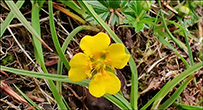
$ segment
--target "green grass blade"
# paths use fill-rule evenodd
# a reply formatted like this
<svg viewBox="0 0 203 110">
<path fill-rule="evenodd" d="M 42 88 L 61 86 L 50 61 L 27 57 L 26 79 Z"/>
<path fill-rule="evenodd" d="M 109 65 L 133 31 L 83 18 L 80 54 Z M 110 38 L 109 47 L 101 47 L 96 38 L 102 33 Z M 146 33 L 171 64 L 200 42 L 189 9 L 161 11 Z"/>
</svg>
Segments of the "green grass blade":
<svg viewBox="0 0 203 110">
<path fill-rule="evenodd" d="M 36 31 L 40 38 L 41 38 L 41 31 L 40 26 L 39 15 L 40 17 L 39 13 L 40 9 L 38 5 L 38 3 L 32 3 L 32 7 L 31 18 L 31 24 L 34 30 Z M 44 61 L 43 52 L 41 42 L 34 37 L 34 35 L 32 37 L 33 41 L 35 56 L 36 60 L 40 66 L 41 65 L 45 62 Z"/>
<path fill-rule="evenodd" d="M 7 0 L 5 1 L 11 10 L 18 19 L 30 33 L 36 37 L 43 45 L 51 51 L 53 51 L 40 37 L 37 33 L 28 22 L 21 12 L 20 11 L 14 2 L 9 0 Z"/>
<path fill-rule="evenodd" d="M 185 80 L 183 84 L 181 84 L 181 86 L 174 92 L 172 96 L 170 96 L 170 98 L 165 101 L 160 107 L 159 105 L 159 109 L 164 110 L 168 108 L 166 107 L 168 107 L 179 97 L 182 92 L 193 78 L 194 78 L 193 75 L 189 75 L 191 76 L 189 77 Z"/>
<path fill-rule="evenodd" d="M 200 98 L 200 101 L 198 103 L 199 106 L 203 101 L 203 96 L 201 100 Z"/>
<path fill-rule="evenodd" d="M 156 98 L 157 100 L 157 98 L 160 94 L 160 92 L 161 94 L 166 87 L 167 89 L 167 85 L 168 85 L 170 81 L 168 81 L 162 89 L 151 99 L 148 103 L 143 106 L 140 110 L 145 110 L 153 103 Z"/>
<path fill-rule="evenodd" d="M 54 45 L 59 56 L 63 62 L 66 68 L 69 69 L 70 69 L 69 63 L 64 54 L 62 51 L 61 47 L 58 40 L 55 28 L 54 19 L 52 18 L 54 18 L 53 14 L 53 10 L 52 1 L 50 0 L 48 1 L 49 15 L 49 20 L 50 26 L 52 37 L 54 44 Z"/>
<path fill-rule="evenodd" d="M 176 44 L 178 46 L 182 48 L 176 40 L 169 30 L 166 23 L 164 16 L 162 11 L 160 11 L 160 13 L 164 27 L 166 31 L 170 37 Z M 161 4 L 159 0 L 158 3 L 160 8 L 161 8 Z"/>
<path fill-rule="evenodd" d="M 81 14 L 84 19 L 87 15 L 85 12 L 85 10 L 81 8 L 72 0 L 58 0 L 61 2 L 72 9 L 79 14 Z"/>
<path fill-rule="evenodd" d="M 129 64 L 131 69 L 132 75 L 132 79 L 131 94 L 131 102 L 130 102 L 132 107 L 134 108 L 132 109 L 138 109 L 137 106 L 138 86 L 138 78 L 137 69 L 134 62 L 133 58 L 131 57 L 129 61 Z M 96 13 L 93 8 L 86 3 L 86 1 L 81 1 L 79 2 L 83 7 L 87 8 L 86 9 L 90 14 L 91 15 L 93 16 L 96 21 L 97 19 L 97 21 L 108 33 L 113 40 L 118 43 L 122 43 L 123 44 L 122 42 L 116 35 L 108 26 Z M 130 52 L 126 49 L 128 48 L 125 48 L 127 53 L 130 54 Z"/>
<path fill-rule="evenodd" d="M 123 104 L 120 100 L 113 96 L 109 94 L 104 94 L 106 95 L 102 96 L 110 101 L 122 110 L 128 110 L 131 108 L 127 108 L 126 105 Z"/>
<path fill-rule="evenodd" d="M 1 38 L 7 27 L 11 22 L 13 20 L 14 16 L 13 12 L 10 12 L 5 20 L 1 25 L 1 29 L 0 27 L 1 31 L 0 34 L 0 38 Z M 21 8 L 25 1 L 23 0 L 19 0 L 16 4 L 16 5 L 18 9 Z"/>
<path fill-rule="evenodd" d="M 132 110 L 132 108 L 130 104 L 123 96 L 123 95 L 120 94 L 122 93 L 118 93 L 114 95 L 117 99 L 118 99 L 123 103 L 124 103 L 125 106 L 127 106 L 128 110 Z"/>
<path fill-rule="evenodd" d="M 190 61 L 190 62 L 193 67 L 194 63 L 193 57 L 192 53 L 189 43 L 186 30 L 183 30 L 184 36 L 185 36 L 185 40 L 188 50 Z M 176 17 L 180 23 L 183 28 L 186 28 L 180 17 L 176 16 Z"/>
<path fill-rule="evenodd" d="M 42 46 L 40 42 L 33 36 L 33 42 L 35 54 L 36 59 L 39 64 L 39 66 L 40 64 L 42 68 L 45 73 L 49 73 L 48 72 L 45 65 L 44 60 Z M 32 2 L 32 19 L 31 17 L 32 26 L 38 34 L 40 36 L 41 36 L 41 32 L 39 18 L 39 14 L 40 8 L 38 3 L 36 3 Z M 54 82 L 50 80 L 48 81 L 51 89 L 52 89 L 52 94 L 53 92 L 54 97 L 56 100 L 59 106 L 59 108 L 63 108 L 66 109 L 66 107 L 63 102 L 61 97 L 61 93 L 57 90 L 54 83 L 52 83 Z"/>
<path fill-rule="evenodd" d="M 184 64 L 185 64 L 186 68 L 189 68 L 190 67 L 186 60 L 182 57 L 174 47 L 170 45 L 171 44 L 167 42 L 163 37 L 158 34 L 155 34 L 155 35 L 161 43 L 165 45 L 171 49 L 180 57 Z"/>
<path fill-rule="evenodd" d="M 177 110 L 202 110 L 203 108 L 200 106 L 192 106 L 188 105 L 180 104 L 177 102 L 176 102 L 172 105 L 177 106 L 175 107 L 179 109 Z"/>
<path fill-rule="evenodd" d="M 35 108 L 35 110 L 43 110 L 41 108 L 37 106 L 34 102 L 21 91 L 15 84 L 13 84 L 14 86 L 18 91 L 26 100 L 27 102 L 28 100 L 28 102 L 32 107 L 35 106 L 36 106 Z"/>
<path fill-rule="evenodd" d="M 30 71 L 22 70 L 8 67 L 2 66 L 1 65 L 1 70 L 17 74 L 22 75 L 33 77 L 45 79 L 50 80 L 57 81 L 66 82 L 68 83 L 75 84 L 83 86 L 88 86 L 89 82 L 89 80 L 85 80 L 80 82 L 74 82 L 69 79 L 68 76 L 64 75 L 51 74 L 49 73 L 50 74 L 45 73 Z"/>
<path fill-rule="evenodd" d="M 190 75 L 194 73 L 196 71 L 202 68 L 203 68 L 203 62 L 200 62 L 196 64 L 187 69 L 171 81 L 167 86 L 167 88 L 164 88 L 164 89 L 157 98 L 154 102 L 152 108 L 153 109 L 158 109 L 158 107 L 161 101 L 173 88 L 185 78 Z"/>
</svg>

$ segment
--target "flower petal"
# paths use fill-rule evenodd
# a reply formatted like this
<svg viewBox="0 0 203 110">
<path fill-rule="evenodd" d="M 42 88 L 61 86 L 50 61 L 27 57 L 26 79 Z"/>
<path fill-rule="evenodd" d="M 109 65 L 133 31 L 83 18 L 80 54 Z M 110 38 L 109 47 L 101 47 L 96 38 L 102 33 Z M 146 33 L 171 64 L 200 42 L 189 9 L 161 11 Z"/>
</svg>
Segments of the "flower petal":
<svg viewBox="0 0 203 110">
<path fill-rule="evenodd" d="M 107 47 L 108 47 L 110 43 L 110 39 L 108 35 L 102 32 L 98 33 L 98 34 L 94 36 L 90 36 L 86 35 L 87 36 L 83 37 L 80 43 L 80 45 L 81 49 L 85 52 L 84 53 L 91 57 L 99 58 L 103 53 L 101 52 L 104 52 Z"/>
<path fill-rule="evenodd" d="M 106 58 L 106 63 L 113 66 L 114 67 L 118 69 L 122 69 L 127 63 L 129 61 L 130 55 L 126 54 L 125 51 L 125 46 L 124 48 L 123 44 L 117 43 L 115 43 L 111 45 L 107 48 L 107 53 L 108 51 Z"/>
<path fill-rule="evenodd" d="M 79 53 L 77 54 L 71 59 L 70 64 L 71 70 L 70 68 L 68 75 L 69 73 L 69 79 L 73 81 L 81 81 L 87 78 L 88 77 L 88 73 L 90 74 L 92 68 L 91 66 L 91 62 L 88 56 L 82 53 Z"/>
<path fill-rule="evenodd" d="M 117 91 L 118 93 L 121 87 L 121 83 L 117 76 L 114 74 L 110 72 L 105 71 L 105 73 L 97 73 L 91 80 L 89 84 L 89 90 L 90 94 L 91 94 L 95 97 L 100 97 L 104 95 L 106 93 L 112 94 L 112 95 L 117 93 Z"/>
</svg>

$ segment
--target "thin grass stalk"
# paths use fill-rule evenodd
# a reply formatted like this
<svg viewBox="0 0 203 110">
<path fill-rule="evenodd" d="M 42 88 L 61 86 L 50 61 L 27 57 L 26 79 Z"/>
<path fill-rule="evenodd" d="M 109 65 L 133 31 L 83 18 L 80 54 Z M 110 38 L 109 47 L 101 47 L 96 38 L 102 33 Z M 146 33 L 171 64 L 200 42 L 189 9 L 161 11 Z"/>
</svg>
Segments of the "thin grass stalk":
<svg viewBox="0 0 203 110">
<path fill-rule="evenodd" d="M 187 35 L 186 30 L 183 30 L 183 35 L 184 33 L 185 40 L 188 50 L 190 62 L 191 66 L 195 65 L 194 64 L 193 56 L 192 53 L 189 43 Z M 180 23 L 183 28 L 186 28 L 180 17 L 176 16 L 176 17 Z"/>
<path fill-rule="evenodd" d="M 48 50 L 52 52 L 53 51 L 40 37 L 37 33 L 28 22 L 21 12 L 20 11 L 14 2 L 9 0 L 7 1 L 8 0 L 5 1 L 10 9 L 11 9 L 12 13 L 14 13 L 14 14 L 23 25 L 26 29 L 40 41 Z"/>
<path fill-rule="evenodd" d="M 159 109 L 164 110 L 168 108 L 180 95 L 185 88 L 186 88 L 189 83 L 194 77 L 193 75 L 190 75 L 181 85 L 173 94 L 174 95 L 170 96 L 170 98 L 166 100 L 163 104 L 159 106 Z"/>
<path fill-rule="evenodd" d="M 163 98 L 179 83 L 188 76 L 191 75 L 196 71 L 202 68 L 203 68 L 203 62 L 200 62 L 196 64 L 187 69 L 176 77 L 171 81 L 170 82 L 167 86 L 167 88 L 164 88 L 164 89 L 156 99 L 153 104 L 152 109 L 158 109 L 158 107 Z"/>
<path fill-rule="evenodd" d="M 49 13 L 49 20 L 50 26 L 52 37 L 54 44 L 54 45 L 59 56 L 63 62 L 66 68 L 69 69 L 70 69 L 70 67 L 68 61 L 65 56 L 61 49 L 61 47 L 58 40 L 55 28 L 54 20 L 53 17 L 54 17 L 53 14 L 53 10 L 52 1 L 50 0 L 48 1 Z"/>
<path fill-rule="evenodd" d="M 6 29 L 9 25 L 13 19 L 14 17 L 14 13 L 12 12 L 10 12 L 3 23 L 1 23 L 1 26 L 0 31 L 1 29 L 0 34 L 0 38 L 2 38 L 2 36 Z M 22 0 L 19 0 L 16 4 L 17 8 L 20 9 L 24 3 L 26 1 Z"/>
<path fill-rule="evenodd" d="M 165 21 L 165 19 L 162 11 L 160 11 L 161 18 L 165 29 L 171 39 L 175 42 L 178 47 L 181 47 L 175 39 L 174 37 L 169 30 Z M 159 0 L 158 0 L 158 4 L 161 9 L 161 4 Z"/>
<path fill-rule="evenodd" d="M 14 86 L 18 91 L 25 99 L 31 106 L 32 108 L 33 106 L 35 110 L 43 110 L 39 107 L 28 97 L 14 84 L 13 83 Z M 28 107 L 28 109 L 29 109 L 29 108 Z"/>
</svg>

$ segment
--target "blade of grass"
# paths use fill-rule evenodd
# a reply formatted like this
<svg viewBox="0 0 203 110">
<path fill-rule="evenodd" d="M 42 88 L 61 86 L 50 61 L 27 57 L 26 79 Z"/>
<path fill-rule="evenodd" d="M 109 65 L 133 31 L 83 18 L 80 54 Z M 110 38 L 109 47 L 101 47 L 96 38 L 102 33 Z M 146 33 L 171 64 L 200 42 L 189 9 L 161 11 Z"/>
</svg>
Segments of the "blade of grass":
<svg viewBox="0 0 203 110">
<path fill-rule="evenodd" d="M 120 100 L 113 96 L 109 94 L 104 94 L 106 95 L 102 96 L 110 101 L 122 110 L 128 110 L 132 108 L 127 108 L 126 105 L 123 104 Z"/>
<path fill-rule="evenodd" d="M 174 92 L 172 96 L 170 96 L 170 98 L 166 100 L 163 104 L 159 106 L 159 109 L 164 110 L 168 108 L 166 107 L 168 107 L 179 97 L 182 92 L 186 87 L 189 83 L 194 77 L 193 75 L 189 75 L 191 76 L 189 77 L 185 80 L 183 84 L 181 84 L 181 86 Z"/>
<path fill-rule="evenodd" d="M 186 30 L 183 30 L 184 35 L 186 44 L 188 49 L 189 56 L 191 65 L 193 66 L 194 64 L 193 56 L 192 53 L 189 43 L 187 35 Z M 176 16 L 176 17 L 180 23 L 183 28 L 186 28 L 180 17 Z"/>
<path fill-rule="evenodd" d="M 185 78 L 190 75 L 194 73 L 196 71 L 202 68 L 203 68 L 203 62 L 200 62 L 196 64 L 187 69 L 171 81 L 167 86 L 168 87 L 164 89 L 156 99 L 153 104 L 152 108 L 150 109 L 158 109 L 158 107 L 161 101 L 173 88 Z"/>
<path fill-rule="evenodd" d="M 14 84 L 13 83 L 14 86 L 18 91 L 28 102 L 31 106 L 35 108 L 35 110 L 43 110 L 39 107 L 28 97 Z"/>
<path fill-rule="evenodd" d="M 129 102 L 119 93 L 115 94 L 114 96 L 118 99 L 123 103 L 125 104 L 126 107 L 127 105 L 128 110 L 132 110 L 132 108 Z"/>
<path fill-rule="evenodd" d="M 146 110 L 153 102 L 160 94 L 160 93 L 164 92 L 163 91 L 167 86 L 170 82 L 169 80 L 162 89 L 151 99 L 148 103 L 143 106 L 140 110 Z"/>
<path fill-rule="evenodd" d="M 201 100 L 200 98 L 200 101 L 196 104 L 200 105 L 203 101 L 203 96 Z"/>
<path fill-rule="evenodd" d="M 190 67 L 186 60 L 182 57 L 174 47 L 170 45 L 171 44 L 167 42 L 163 37 L 158 34 L 155 34 L 155 35 L 161 43 L 165 45 L 171 49 L 180 57 L 184 64 L 185 64 L 186 68 L 189 68 Z"/>
<path fill-rule="evenodd" d="M 84 18 L 88 15 L 85 13 L 85 10 L 81 8 L 72 0 L 64 1 L 66 0 L 58 0 L 61 2 L 72 9 L 79 14 L 81 14 Z"/>
<path fill-rule="evenodd" d="M 53 10 L 52 1 L 50 0 L 48 1 L 49 15 L 49 20 L 50 26 L 52 37 L 54 44 L 54 45 L 59 56 L 63 62 L 66 68 L 69 69 L 70 69 L 69 63 L 64 54 L 62 51 L 61 47 L 58 40 L 55 28 L 54 20 L 53 17 L 54 17 L 53 14 Z"/>
<path fill-rule="evenodd" d="M 31 24 L 34 30 L 36 31 L 40 38 L 41 38 L 41 32 L 39 18 L 40 15 L 39 14 L 40 9 L 38 5 L 38 3 L 34 3 L 32 0 L 32 5 L 31 20 Z M 39 65 L 42 65 L 44 62 L 43 52 L 41 42 L 34 37 L 34 34 L 32 37 L 33 41 L 35 56 L 35 58 Z"/>
<path fill-rule="evenodd" d="M 8 67 L 2 66 L 1 65 L 1 70 L 17 74 L 21 75 L 25 75 L 26 76 L 40 78 L 49 80 L 58 81 L 65 82 L 73 84 L 75 84 L 83 86 L 88 86 L 89 82 L 89 80 L 84 80 L 80 82 L 74 82 L 69 79 L 68 76 L 64 75 L 51 74 L 49 73 L 50 74 L 45 73 L 30 71 L 22 70 Z"/>
<path fill-rule="evenodd" d="M 18 19 L 30 33 L 36 37 L 48 50 L 52 52 L 53 51 L 40 37 L 37 33 L 28 22 L 26 19 L 17 7 L 15 3 L 12 1 L 8 0 L 7 2 L 7 0 L 5 1 L 11 10 Z"/>
<path fill-rule="evenodd" d="M 132 75 L 132 79 L 131 94 L 131 98 L 130 102 L 132 107 L 134 108 L 132 109 L 138 109 L 137 107 L 138 91 L 138 78 L 137 69 L 133 59 L 131 55 L 129 62 L 130 67 L 131 69 Z M 92 7 L 87 4 L 86 1 L 78 1 L 80 5 L 81 5 L 86 8 L 86 9 L 90 14 L 91 15 L 93 16 L 96 21 L 97 19 L 97 21 L 108 33 L 113 40 L 118 43 L 122 43 L 123 44 L 122 42 L 117 36 L 108 26 L 97 14 Z M 127 49 L 126 47 L 125 49 L 128 54 L 130 54 L 130 53 Z"/>
<path fill-rule="evenodd" d="M 87 22 L 84 20 L 79 16 L 73 13 L 67 9 L 64 8 L 55 3 L 53 3 L 53 7 L 56 9 L 57 9 L 65 14 L 78 21 L 83 24 L 84 24 Z"/>
<path fill-rule="evenodd" d="M 165 19 L 162 11 L 160 11 L 160 13 L 164 27 L 166 31 L 170 37 L 176 44 L 177 46 L 182 48 L 175 39 L 174 37 L 169 30 L 165 21 Z M 158 3 L 160 8 L 161 8 L 161 4 L 159 0 Z"/>
<path fill-rule="evenodd" d="M 8 25 L 10 24 L 14 17 L 14 16 L 13 12 L 10 12 L 3 23 L 1 25 L 1 29 L 0 27 L 1 31 L 0 34 L 0 38 L 1 38 Z M 24 3 L 26 1 L 22 0 L 19 0 L 16 4 L 17 8 L 20 9 Z"/>
<path fill-rule="evenodd" d="M 200 106 L 192 106 L 188 105 L 180 104 L 176 102 L 174 102 L 176 103 L 172 104 L 178 108 L 178 110 L 180 109 L 181 110 L 202 110 L 202 107 Z"/>
</svg>

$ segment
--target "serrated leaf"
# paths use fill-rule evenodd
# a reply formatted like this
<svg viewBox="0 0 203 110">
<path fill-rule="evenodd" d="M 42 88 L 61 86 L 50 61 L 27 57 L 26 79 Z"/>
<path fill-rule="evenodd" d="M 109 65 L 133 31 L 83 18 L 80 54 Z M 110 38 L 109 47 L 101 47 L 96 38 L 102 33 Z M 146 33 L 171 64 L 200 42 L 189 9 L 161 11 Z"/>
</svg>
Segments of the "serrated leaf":
<svg viewBox="0 0 203 110">
<path fill-rule="evenodd" d="M 134 1 L 131 1 L 129 5 L 129 9 L 130 7 L 134 12 L 136 17 L 138 17 L 142 10 L 142 7 L 140 5 L 141 1 L 136 1 L 138 0 Z"/>
<path fill-rule="evenodd" d="M 109 9 L 98 1 L 94 0 L 96 1 L 93 0 L 91 1 L 87 1 L 87 3 L 91 5 L 92 6 L 94 7 L 92 8 L 104 9 L 102 10 L 107 10 Z"/>
<path fill-rule="evenodd" d="M 134 27 L 136 32 L 137 32 L 141 31 L 144 27 L 143 23 L 142 22 L 138 22 L 136 21 L 132 23 Z"/>
</svg>

